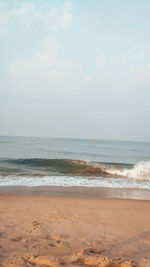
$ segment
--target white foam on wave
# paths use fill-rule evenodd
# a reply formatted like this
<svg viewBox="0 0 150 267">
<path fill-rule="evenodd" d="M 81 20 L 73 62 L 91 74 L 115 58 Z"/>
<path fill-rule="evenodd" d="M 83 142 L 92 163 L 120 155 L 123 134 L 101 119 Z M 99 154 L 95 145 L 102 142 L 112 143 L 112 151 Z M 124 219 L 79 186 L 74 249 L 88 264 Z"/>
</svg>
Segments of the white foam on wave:
<svg viewBox="0 0 150 267">
<path fill-rule="evenodd" d="M 125 188 L 137 188 L 150 189 L 150 181 L 140 181 L 140 180 L 124 178 L 125 179 L 119 178 L 107 178 L 99 177 L 91 178 L 93 177 L 69 176 L 45 176 L 41 177 L 37 176 L 38 177 L 26 176 L 16 176 L 10 175 L 8 176 L 0 176 L 0 186 L 68 186 L 68 187 L 73 186 L 77 186 L 98 187 L 104 187 Z"/>
<path fill-rule="evenodd" d="M 141 179 L 150 180 L 150 161 L 146 161 L 148 162 L 140 162 L 135 165 L 134 166 L 133 168 L 129 169 L 130 168 L 120 169 L 107 169 L 106 172 L 112 174 L 112 175 L 116 175 L 120 177 L 120 176 L 123 177 L 135 179 Z"/>
</svg>

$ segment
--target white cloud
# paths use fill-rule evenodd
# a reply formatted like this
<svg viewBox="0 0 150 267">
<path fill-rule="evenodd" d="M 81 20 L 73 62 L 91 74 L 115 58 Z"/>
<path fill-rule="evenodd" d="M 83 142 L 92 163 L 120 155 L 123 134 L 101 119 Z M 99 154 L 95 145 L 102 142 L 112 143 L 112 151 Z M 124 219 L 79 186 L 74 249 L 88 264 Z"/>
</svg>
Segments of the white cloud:
<svg viewBox="0 0 150 267">
<path fill-rule="evenodd" d="M 97 62 L 99 66 L 103 65 L 106 61 L 106 56 L 102 55 L 100 55 L 99 57 L 98 55 Z"/>
<path fill-rule="evenodd" d="M 146 68 L 149 69 L 150 69 L 150 63 L 148 63 L 147 65 L 146 63 Z"/>
<path fill-rule="evenodd" d="M 98 91 L 101 90 L 117 91 L 125 94 L 131 91 L 141 90 L 150 85 L 150 52 L 147 51 L 147 56 L 143 59 L 141 51 L 127 51 L 126 53 L 117 55 L 107 56 L 107 61 L 105 56 L 100 56 L 99 60 L 105 63 L 105 68 L 96 68 L 91 63 L 90 68 L 87 69 L 87 61 L 79 58 L 69 58 L 71 59 L 64 58 L 62 52 L 63 48 L 60 42 L 59 42 L 54 39 L 48 39 L 47 41 L 43 42 L 40 49 L 34 53 L 31 57 L 21 61 L 12 62 L 9 64 L 8 75 L 9 75 L 8 79 L 12 85 L 13 89 L 25 92 L 43 90 L 51 91 L 56 89 L 67 90 L 80 89 L 88 86 Z"/>
<path fill-rule="evenodd" d="M 90 82 L 91 81 L 91 77 L 89 76 L 86 77 L 82 79 L 84 80 L 81 80 L 85 83 Z"/>
<path fill-rule="evenodd" d="M 132 91 L 144 90 L 150 86 L 150 52 L 149 50 L 145 51 L 136 51 L 135 49 L 131 49 L 123 53 L 118 53 L 111 56 L 107 56 L 107 62 L 103 56 L 98 57 L 99 61 L 101 64 L 105 62 L 105 68 L 97 69 L 100 75 L 97 83 L 99 83 L 99 87 L 102 88 L 102 86 L 111 90 L 123 93 L 123 94 L 127 94 L 131 92 Z"/>
<path fill-rule="evenodd" d="M 47 68 L 51 66 L 53 62 L 53 60 L 58 50 L 58 48 L 62 45 L 55 40 L 51 40 L 51 39 L 44 42 L 43 42 L 41 46 L 41 50 L 35 53 L 31 59 L 28 59 L 24 61 L 20 61 L 13 63 L 12 62 L 9 66 L 9 72 L 17 75 L 18 74 L 25 71 L 30 72 L 37 70 L 35 69 L 44 68 L 42 67 Z"/>
<path fill-rule="evenodd" d="M 17 25 L 22 27 L 27 28 L 32 24 L 30 23 L 37 22 L 42 17 L 42 13 L 38 11 L 36 11 L 35 6 L 31 3 L 26 3 L 19 7 L 12 7 L 5 5 L 4 4 L 0 6 L 0 32 L 3 33 L 7 33 L 8 31 L 15 30 Z"/>
<path fill-rule="evenodd" d="M 35 6 L 32 2 L 22 3 L 22 5 L 17 5 L 13 0 L 11 5 L 8 5 L 7 2 L 3 1 L 0 5 L 0 33 L 2 34 L 6 33 L 10 31 L 15 31 L 18 29 L 30 29 L 30 27 L 39 25 L 39 27 L 43 27 L 43 29 L 52 30 L 57 29 L 68 30 L 73 20 L 72 10 L 71 3 L 66 1 L 63 5 L 59 7 L 49 8 L 44 11 L 39 10 L 36 4 Z"/>
<path fill-rule="evenodd" d="M 13 89 L 20 91 L 30 91 L 46 90 L 50 91 L 56 89 L 71 89 L 80 87 L 76 84 L 81 81 L 82 69 L 82 62 L 79 60 L 70 59 L 70 60 L 65 59 L 61 59 L 60 55 L 61 51 L 61 44 L 54 39 L 49 39 L 42 43 L 40 50 L 34 53 L 32 57 L 23 61 L 13 62 L 9 64 L 8 71 L 8 78 L 10 81 Z"/>
<path fill-rule="evenodd" d="M 150 59 L 150 51 L 145 49 L 145 50 L 138 51 L 134 49 L 130 49 L 123 53 L 118 53 L 113 55 L 108 58 L 108 64 L 111 66 L 123 65 L 127 64 L 131 65 L 130 64 L 134 65 L 133 64 L 137 65 Z"/>
<path fill-rule="evenodd" d="M 9 77 L 10 77 L 14 85 L 14 88 L 20 90 L 28 90 L 32 88 L 33 90 L 36 86 L 38 88 L 37 89 L 41 86 L 42 82 L 47 83 L 49 78 L 47 77 L 49 76 L 51 71 L 56 68 L 57 63 L 56 60 L 57 55 L 61 46 L 61 44 L 55 40 L 51 39 L 47 40 L 47 41 L 42 43 L 41 48 L 39 51 L 35 52 L 33 56 L 30 58 L 23 61 L 14 62 L 10 63 L 8 70 Z"/>
<path fill-rule="evenodd" d="M 69 28 L 73 18 L 72 11 L 71 3 L 69 2 L 70 1 L 66 2 L 62 9 L 62 14 L 60 16 L 60 25 L 62 29 L 67 30 Z"/>
</svg>

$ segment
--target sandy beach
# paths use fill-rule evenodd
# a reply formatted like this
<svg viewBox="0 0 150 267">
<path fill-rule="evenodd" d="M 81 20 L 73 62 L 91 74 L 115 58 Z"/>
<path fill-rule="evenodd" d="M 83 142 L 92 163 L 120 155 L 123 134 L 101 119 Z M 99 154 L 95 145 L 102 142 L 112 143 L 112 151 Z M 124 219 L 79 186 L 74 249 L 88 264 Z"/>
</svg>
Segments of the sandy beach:
<svg viewBox="0 0 150 267">
<path fill-rule="evenodd" d="M 0 267 L 150 267 L 150 34 L 150 0 L 35 0 L 0 0 L 0 189 Z"/>
<path fill-rule="evenodd" d="M 0 266 L 63 266 L 86 266 L 119 267 L 130 267 L 132 266 L 145 267 L 150 267 L 150 201 L 136 200 L 87 198 L 75 197 L 61 197 L 37 195 L 12 195 L 0 194 Z"/>
</svg>

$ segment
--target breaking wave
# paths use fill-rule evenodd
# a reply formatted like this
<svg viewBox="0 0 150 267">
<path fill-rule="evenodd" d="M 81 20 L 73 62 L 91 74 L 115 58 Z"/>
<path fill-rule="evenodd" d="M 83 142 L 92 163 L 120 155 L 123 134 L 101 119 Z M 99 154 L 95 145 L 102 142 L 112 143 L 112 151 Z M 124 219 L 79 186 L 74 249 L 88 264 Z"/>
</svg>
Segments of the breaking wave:
<svg viewBox="0 0 150 267">
<path fill-rule="evenodd" d="M 113 174 L 111 175 L 116 176 L 128 178 L 140 179 L 145 178 L 145 179 L 148 178 L 150 179 L 150 161 L 146 161 L 148 162 L 140 162 L 134 165 L 131 169 L 127 168 L 119 169 L 121 170 L 117 169 L 109 169 L 108 168 L 107 173 Z"/>
<path fill-rule="evenodd" d="M 13 174 L 24 175 L 29 174 L 33 176 L 40 175 L 40 176 L 51 175 L 69 175 L 78 176 L 76 175 L 84 176 L 105 177 L 107 178 L 112 177 L 121 178 L 144 179 L 150 179 L 150 161 L 140 162 L 134 165 L 132 164 L 107 163 L 94 162 L 77 160 L 61 159 L 46 159 L 34 158 L 32 159 L 6 159 L 0 160 L 0 174 L 13 175 Z"/>
</svg>

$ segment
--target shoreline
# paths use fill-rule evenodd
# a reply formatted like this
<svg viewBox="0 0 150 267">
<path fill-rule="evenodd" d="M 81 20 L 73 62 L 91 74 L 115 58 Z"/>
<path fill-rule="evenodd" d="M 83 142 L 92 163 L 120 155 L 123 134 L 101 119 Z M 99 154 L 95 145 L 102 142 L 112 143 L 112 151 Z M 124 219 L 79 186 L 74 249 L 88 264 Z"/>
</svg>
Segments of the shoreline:
<svg viewBox="0 0 150 267">
<path fill-rule="evenodd" d="M 63 197 L 84 198 L 88 198 L 109 199 L 121 199 L 150 200 L 150 189 L 128 188 L 121 188 L 99 187 L 90 187 L 80 186 L 82 187 L 76 186 L 69 187 L 61 186 L 38 186 L 34 187 L 28 186 L 0 186 L 0 195 L 44 195 L 58 197 Z"/>
</svg>

